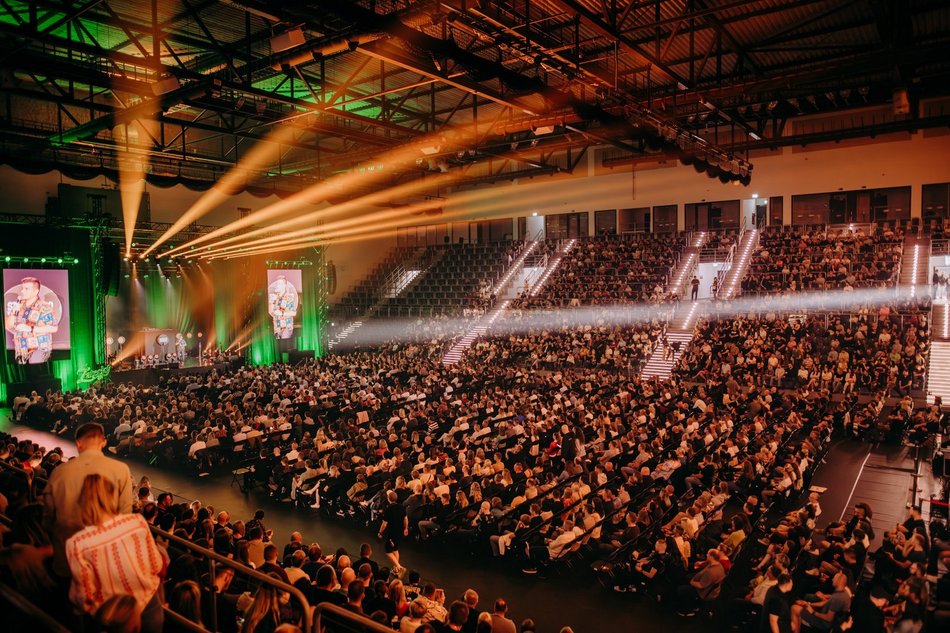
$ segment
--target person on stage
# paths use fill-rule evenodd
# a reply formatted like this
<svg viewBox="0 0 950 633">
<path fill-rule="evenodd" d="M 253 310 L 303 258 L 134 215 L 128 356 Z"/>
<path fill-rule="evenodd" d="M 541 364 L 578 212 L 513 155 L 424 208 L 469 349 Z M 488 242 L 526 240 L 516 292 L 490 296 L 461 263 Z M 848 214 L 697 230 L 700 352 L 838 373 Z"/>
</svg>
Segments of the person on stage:
<svg viewBox="0 0 950 633">
<path fill-rule="evenodd" d="M 36 277 L 26 277 L 21 280 L 20 291 L 16 300 L 8 302 L 5 314 L 5 327 L 13 336 L 16 362 L 23 364 L 45 363 L 51 355 L 53 343 L 53 334 L 58 331 L 58 323 L 54 311 L 53 302 L 40 297 L 41 283 Z"/>
<path fill-rule="evenodd" d="M 181 364 L 183 364 L 187 355 L 187 351 L 186 349 L 187 345 L 185 339 L 180 332 L 176 336 L 176 345 L 178 361 Z"/>
<path fill-rule="evenodd" d="M 268 287 L 268 311 L 272 318 L 275 337 L 279 339 L 289 339 L 293 335 L 294 321 L 298 308 L 298 297 L 297 292 L 293 285 L 288 282 L 285 276 L 281 275 Z"/>
</svg>

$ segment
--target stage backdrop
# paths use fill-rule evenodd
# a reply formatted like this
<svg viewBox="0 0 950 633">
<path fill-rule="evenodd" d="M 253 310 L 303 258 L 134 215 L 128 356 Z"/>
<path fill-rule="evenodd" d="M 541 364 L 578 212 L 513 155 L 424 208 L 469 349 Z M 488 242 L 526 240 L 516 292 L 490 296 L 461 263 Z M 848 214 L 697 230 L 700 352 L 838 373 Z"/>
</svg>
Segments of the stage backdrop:
<svg viewBox="0 0 950 633">
<path fill-rule="evenodd" d="M 102 366 L 105 362 L 104 317 L 101 261 L 99 261 L 99 241 L 94 230 L 78 228 L 56 228 L 45 225 L 4 224 L 0 229 L 4 233 L 3 250 L 0 254 L 0 269 L 28 269 L 45 274 L 58 270 L 68 270 L 66 286 L 60 297 L 65 303 L 58 331 L 68 334 L 68 351 L 54 347 L 49 366 L 52 376 L 61 380 L 64 390 L 77 388 L 81 372 Z M 13 383 L 24 383 L 27 378 L 27 367 L 34 373 L 36 368 L 17 364 L 4 336 L 4 351 L 0 364 L 0 400 L 8 399 L 7 386 Z"/>
<path fill-rule="evenodd" d="M 244 354 L 250 364 L 265 365 L 282 360 L 274 328 L 274 321 L 269 313 L 268 288 L 280 274 L 284 274 L 298 292 L 299 303 L 292 335 L 293 348 L 304 351 L 312 351 L 317 358 L 325 352 L 326 302 L 327 281 L 322 258 L 322 249 L 310 249 L 304 252 L 281 254 L 285 262 L 310 262 L 296 267 L 287 264 L 268 263 L 267 255 L 212 262 L 215 309 L 215 333 L 222 349 L 236 350 Z"/>
</svg>

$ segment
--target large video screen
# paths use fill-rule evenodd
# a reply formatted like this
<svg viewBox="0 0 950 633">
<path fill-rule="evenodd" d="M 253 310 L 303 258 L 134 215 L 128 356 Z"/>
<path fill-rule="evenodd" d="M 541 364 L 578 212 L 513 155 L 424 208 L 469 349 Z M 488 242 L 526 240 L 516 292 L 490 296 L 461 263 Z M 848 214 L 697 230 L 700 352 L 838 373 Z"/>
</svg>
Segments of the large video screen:
<svg viewBox="0 0 950 633">
<path fill-rule="evenodd" d="M 300 294 L 302 290 L 302 272 L 298 269 L 279 270 L 269 269 L 267 273 L 267 282 L 268 312 L 273 322 L 273 329 L 275 337 L 280 340 L 289 339 L 293 337 L 296 319 L 300 305 Z"/>
<path fill-rule="evenodd" d="M 4 305 L 4 325 L 7 349 L 14 352 L 16 362 L 22 364 L 38 364 L 47 362 L 54 350 L 70 350 L 68 271 L 57 269 L 3 269 Z"/>
</svg>

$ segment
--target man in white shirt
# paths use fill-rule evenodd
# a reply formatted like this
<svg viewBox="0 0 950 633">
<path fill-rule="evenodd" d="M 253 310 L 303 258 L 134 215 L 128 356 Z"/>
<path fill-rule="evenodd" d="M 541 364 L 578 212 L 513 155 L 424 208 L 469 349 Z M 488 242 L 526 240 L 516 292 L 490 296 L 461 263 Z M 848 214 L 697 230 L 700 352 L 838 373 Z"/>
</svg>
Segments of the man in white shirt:
<svg viewBox="0 0 950 633">
<path fill-rule="evenodd" d="M 194 458 L 196 453 L 199 451 L 205 450 L 207 446 L 203 435 L 198 435 L 190 446 L 188 454 L 189 458 Z"/>
</svg>

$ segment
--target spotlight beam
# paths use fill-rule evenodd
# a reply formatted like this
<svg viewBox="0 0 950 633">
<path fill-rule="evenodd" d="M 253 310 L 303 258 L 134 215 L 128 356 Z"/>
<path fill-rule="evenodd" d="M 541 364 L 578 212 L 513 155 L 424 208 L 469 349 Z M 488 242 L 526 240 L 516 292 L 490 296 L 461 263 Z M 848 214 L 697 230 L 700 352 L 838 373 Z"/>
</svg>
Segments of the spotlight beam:
<svg viewBox="0 0 950 633">
<path fill-rule="evenodd" d="M 406 206 L 378 212 L 364 216 L 358 216 L 314 227 L 313 223 L 325 217 L 330 217 L 365 206 L 378 204 L 387 200 L 414 194 L 423 189 L 437 188 L 449 184 L 462 177 L 458 172 L 439 175 L 429 179 L 415 181 L 363 196 L 359 198 L 280 222 L 255 229 L 240 235 L 217 241 L 209 246 L 212 250 L 225 245 L 244 241 L 255 236 L 296 227 L 310 225 L 310 228 L 278 236 L 272 236 L 246 242 L 248 244 L 282 239 L 295 235 L 305 235 L 310 233 L 328 231 L 334 228 L 350 226 L 354 223 L 369 221 L 375 216 L 381 218 L 404 212 Z M 439 200 L 437 207 L 445 203 Z"/>
<path fill-rule="evenodd" d="M 273 152 L 275 143 L 279 154 L 281 145 L 292 139 L 296 128 L 290 125 L 283 125 L 271 131 L 264 139 L 257 142 L 249 152 L 231 168 L 225 176 L 211 189 L 205 193 L 144 252 L 145 257 L 166 241 L 222 203 L 248 178 L 249 173 L 273 162 Z"/>
<path fill-rule="evenodd" d="M 319 227 L 292 232 L 284 235 L 272 236 L 249 242 L 219 247 L 213 247 L 201 253 L 202 256 L 212 254 L 289 243 L 290 240 L 307 242 L 319 237 L 328 238 L 349 235 L 375 228 L 393 228 L 399 225 L 411 215 L 442 206 L 442 201 L 433 200 L 383 212 L 361 216 Z M 356 223 L 360 226 L 351 229 Z"/>
<path fill-rule="evenodd" d="M 352 171 L 329 178 L 285 199 L 274 203 L 249 215 L 192 240 L 166 252 L 162 255 L 174 254 L 225 235 L 256 224 L 272 220 L 296 211 L 304 206 L 316 203 L 329 196 L 342 194 L 359 185 L 372 183 L 391 175 L 391 169 L 387 168 L 371 172 Z M 413 143 L 383 153 L 373 161 L 389 167 L 413 161 L 420 156 L 421 148 L 434 143 L 441 144 L 446 132 L 440 131 L 418 139 Z M 467 143 L 468 139 L 479 132 L 469 125 L 455 132 L 453 143 Z"/>
<path fill-rule="evenodd" d="M 751 313 L 782 315 L 851 311 L 865 307 L 874 307 L 916 298 L 910 286 L 899 288 L 867 289 L 850 292 L 842 291 L 798 293 L 790 295 L 757 297 L 742 297 L 732 300 L 713 303 L 700 301 L 700 309 L 707 313 L 699 317 L 724 320 L 746 317 Z M 593 306 L 555 310 L 540 310 L 521 313 L 510 310 L 507 315 L 495 323 L 494 328 L 506 334 L 526 334 L 587 326 L 630 326 L 661 320 L 669 321 L 672 305 L 637 304 L 631 305 Z M 407 333 L 411 331 L 411 319 L 396 320 L 388 319 L 367 321 L 360 329 L 360 340 L 367 345 L 378 345 L 388 342 L 408 340 Z M 467 331 L 470 327 L 470 320 L 459 319 L 460 330 Z M 490 329 L 485 336 L 492 335 Z"/>
</svg>

